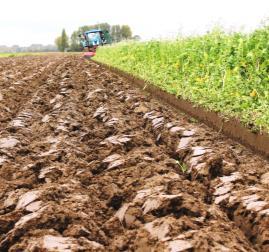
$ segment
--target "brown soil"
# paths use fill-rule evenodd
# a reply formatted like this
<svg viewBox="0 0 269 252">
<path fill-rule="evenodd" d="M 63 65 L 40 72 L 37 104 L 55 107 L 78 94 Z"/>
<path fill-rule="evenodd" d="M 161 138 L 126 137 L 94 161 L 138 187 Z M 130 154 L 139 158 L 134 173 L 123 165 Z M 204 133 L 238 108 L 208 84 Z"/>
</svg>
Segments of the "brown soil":
<svg viewBox="0 0 269 252">
<path fill-rule="evenodd" d="M 50 56 L 0 59 L 0 251 L 188 251 L 269 251 L 269 163 L 245 148 L 186 115 L 181 114 L 144 94 L 121 77 L 92 62 L 86 61 L 77 56 Z"/>
<path fill-rule="evenodd" d="M 160 100 L 164 103 L 170 106 L 191 116 L 210 127 L 225 134 L 227 137 L 239 142 L 248 148 L 252 149 L 256 153 L 261 155 L 268 159 L 269 159 L 269 134 L 265 131 L 259 131 L 252 126 L 254 125 L 247 125 L 241 122 L 238 118 L 234 117 L 228 118 L 222 114 L 209 110 L 190 101 L 174 95 L 167 92 L 163 90 L 159 87 L 151 83 L 129 73 L 123 71 L 116 67 L 111 66 L 97 61 L 94 62 L 121 76 L 125 78 L 129 82 L 150 94 L 156 99 Z"/>
</svg>

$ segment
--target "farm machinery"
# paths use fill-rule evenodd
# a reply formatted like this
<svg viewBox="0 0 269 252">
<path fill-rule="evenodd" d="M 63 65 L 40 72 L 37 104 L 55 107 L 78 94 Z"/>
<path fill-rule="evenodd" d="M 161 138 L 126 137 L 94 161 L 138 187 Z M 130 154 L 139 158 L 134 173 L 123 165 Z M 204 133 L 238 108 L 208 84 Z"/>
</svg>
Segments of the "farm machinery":
<svg viewBox="0 0 269 252">
<path fill-rule="evenodd" d="M 111 44 L 112 40 L 110 35 L 108 31 L 104 30 L 96 29 L 91 30 L 87 31 L 80 35 L 80 40 L 81 44 L 86 52 L 85 51 L 84 57 L 90 58 L 94 56 L 95 56 L 97 48 L 97 47 L 101 45 L 102 46 L 106 44 Z"/>
</svg>

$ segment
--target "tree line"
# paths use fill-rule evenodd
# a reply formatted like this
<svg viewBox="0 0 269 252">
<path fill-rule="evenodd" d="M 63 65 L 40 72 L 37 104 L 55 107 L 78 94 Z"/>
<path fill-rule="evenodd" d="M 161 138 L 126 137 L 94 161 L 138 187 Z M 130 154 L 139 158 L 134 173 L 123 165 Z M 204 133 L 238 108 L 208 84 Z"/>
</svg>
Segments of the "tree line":
<svg viewBox="0 0 269 252">
<path fill-rule="evenodd" d="M 0 45 L 0 53 L 11 53 L 28 52 L 52 52 L 57 51 L 57 47 L 54 45 L 48 45 L 36 44 L 32 44 L 32 45 L 25 47 L 24 47 L 17 45 L 10 46 Z"/>
<path fill-rule="evenodd" d="M 133 39 L 138 40 L 141 38 L 137 35 L 133 36 L 131 28 L 127 25 L 111 25 L 107 23 L 97 23 L 99 24 L 92 25 L 88 25 L 79 27 L 78 29 L 71 34 L 70 39 L 67 35 L 65 29 L 63 29 L 61 34 L 60 36 L 56 38 L 55 43 L 59 51 L 81 51 L 82 49 L 81 47 L 79 35 L 84 33 L 85 32 L 93 29 L 97 29 L 106 30 L 110 33 L 112 40 L 112 42 L 116 43 L 121 41 L 124 40 Z"/>
</svg>

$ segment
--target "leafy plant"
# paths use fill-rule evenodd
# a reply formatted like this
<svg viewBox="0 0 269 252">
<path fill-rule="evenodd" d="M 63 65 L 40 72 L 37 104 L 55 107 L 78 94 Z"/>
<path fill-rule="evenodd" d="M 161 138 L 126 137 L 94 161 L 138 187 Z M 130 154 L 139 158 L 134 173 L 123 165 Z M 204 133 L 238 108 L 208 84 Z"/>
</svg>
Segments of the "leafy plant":
<svg viewBox="0 0 269 252">
<path fill-rule="evenodd" d="M 241 121 L 247 125 L 253 125 L 254 129 L 269 131 L 269 98 L 268 94 L 269 86 L 269 27 L 263 27 L 250 34 L 236 33 L 227 34 L 221 31 L 216 29 L 206 35 L 183 38 L 171 41 L 128 42 L 120 43 L 110 46 L 99 48 L 96 58 L 98 61 L 103 62 L 138 76 L 157 85 L 164 90 L 177 96 L 191 101 L 229 117 L 233 116 L 238 117 Z"/>
<path fill-rule="evenodd" d="M 187 165 L 184 163 L 182 163 L 177 160 L 176 161 L 176 162 L 180 168 L 183 173 L 185 173 L 188 169 Z"/>
</svg>

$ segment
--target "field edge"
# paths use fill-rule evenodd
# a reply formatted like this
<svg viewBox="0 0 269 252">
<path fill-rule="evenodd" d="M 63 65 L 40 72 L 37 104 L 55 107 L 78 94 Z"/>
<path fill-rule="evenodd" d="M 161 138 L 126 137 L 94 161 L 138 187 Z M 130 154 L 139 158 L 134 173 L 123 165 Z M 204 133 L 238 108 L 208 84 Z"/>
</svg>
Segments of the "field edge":
<svg viewBox="0 0 269 252">
<path fill-rule="evenodd" d="M 178 97 L 163 90 L 159 87 L 148 81 L 143 80 L 143 79 L 132 74 L 124 71 L 118 68 L 96 60 L 92 60 L 97 64 L 125 78 L 133 84 L 137 86 L 151 95 L 155 98 L 164 102 L 170 105 L 170 106 L 183 112 L 204 123 L 210 127 L 232 139 L 239 142 L 245 146 L 251 149 L 257 153 L 262 155 L 267 158 L 269 158 L 269 134 L 264 131 L 260 132 L 254 132 L 250 129 L 245 126 L 238 118 L 232 117 L 228 118 L 220 113 L 215 112 L 207 109 L 193 102 Z"/>
</svg>

